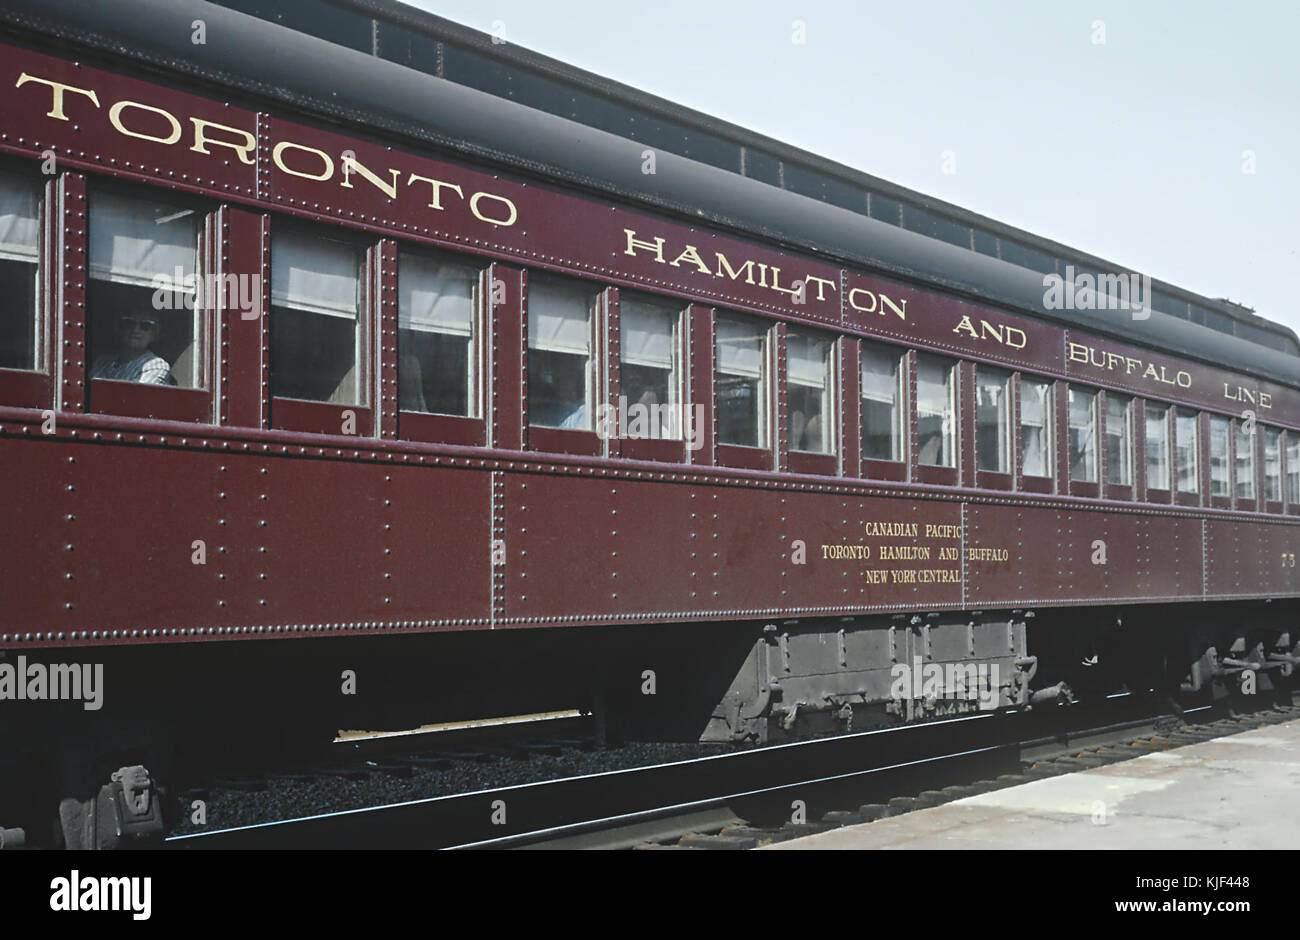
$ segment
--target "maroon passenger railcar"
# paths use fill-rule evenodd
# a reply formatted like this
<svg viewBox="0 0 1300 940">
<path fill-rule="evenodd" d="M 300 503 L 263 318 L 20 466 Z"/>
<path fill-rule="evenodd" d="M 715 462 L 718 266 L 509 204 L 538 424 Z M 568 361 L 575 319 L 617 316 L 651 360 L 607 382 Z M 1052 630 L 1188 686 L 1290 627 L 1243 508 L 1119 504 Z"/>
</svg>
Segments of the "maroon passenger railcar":
<svg viewBox="0 0 1300 940">
<path fill-rule="evenodd" d="M 725 170 L 456 83 L 420 65 L 417 39 L 453 61 L 433 19 L 358 0 L 319 8 L 364 17 L 377 46 L 359 51 L 201 0 L 13 1 L 0 13 L 0 281 L 0 461 L 8 488 L 0 556 L 0 749 L 15 815 L 38 789 L 83 801 L 119 765 L 161 767 L 220 738 L 263 739 L 568 707 L 593 708 L 628 731 L 734 741 L 884 724 L 1124 690 L 1190 696 L 1285 692 L 1296 652 L 1290 625 L 1300 587 L 1300 361 L 1290 332 L 1222 304 L 1169 288 L 1182 318 L 1127 273 L 1025 266 L 1012 239 L 967 225 L 968 245 L 910 230 L 907 205 L 882 222 L 879 192 L 850 209 L 754 179 L 757 152 Z"/>
</svg>

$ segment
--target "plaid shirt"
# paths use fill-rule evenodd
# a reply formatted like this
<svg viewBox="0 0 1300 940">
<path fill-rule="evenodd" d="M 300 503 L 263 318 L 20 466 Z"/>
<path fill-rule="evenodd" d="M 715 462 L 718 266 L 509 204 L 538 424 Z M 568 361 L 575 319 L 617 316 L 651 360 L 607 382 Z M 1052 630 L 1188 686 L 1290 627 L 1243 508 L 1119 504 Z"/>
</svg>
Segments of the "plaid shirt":
<svg viewBox="0 0 1300 940">
<path fill-rule="evenodd" d="M 108 356 L 101 356 L 96 359 L 92 367 L 92 378 L 97 378 L 136 382 L 144 384 L 167 385 L 171 384 L 170 365 L 166 360 L 147 350 L 140 356 L 126 363 L 119 363 L 115 358 Z"/>
</svg>

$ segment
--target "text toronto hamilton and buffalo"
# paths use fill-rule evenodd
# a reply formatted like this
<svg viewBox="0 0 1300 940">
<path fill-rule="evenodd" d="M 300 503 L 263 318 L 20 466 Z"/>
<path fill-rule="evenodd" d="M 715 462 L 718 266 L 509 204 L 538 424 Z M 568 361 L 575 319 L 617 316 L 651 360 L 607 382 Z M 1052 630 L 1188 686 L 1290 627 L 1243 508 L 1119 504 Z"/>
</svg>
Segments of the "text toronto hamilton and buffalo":
<svg viewBox="0 0 1300 940">
<path fill-rule="evenodd" d="M 102 111 L 116 133 L 162 146 L 187 145 L 189 151 L 218 159 L 232 156 L 242 164 L 254 168 L 259 141 L 256 130 L 224 124 L 192 115 L 182 115 L 185 121 L 164 107 L 133 100 L 102 101 L 95 87 L 70 84 L 22 71 L 13 86 L 26 92 L 34 86 L 43 86 L 49 96 L 47 118 L 70 123 L 69 109 Z M 329 183 L 337 179 L 340 187 L 354 191 L 361 182 L 396 202 L 406 190 L 417 189 L 427 197 L 429 209 L 442 213 L 454 203 L 464 206 L 479 223 L 499 228 L 514 227 L 520 215 L 516 202 L 502 193 L 468 187 L 459 182 L 413 172 L 405 173 L 394 167 L 376 169 L 366 165 L 350 149 L 336 159 L 326 151 L 298 141 L 281 139 L 269 145 L 271 165 L 284 174 L 313 182 Z M 624 229 L 623 256 L 648 257 L 657 263 L 717 279 L 740 281 L 792 298 L 793 303 L 824 302 L 841 287 L 835 280 L 808 273 L 783 281 L 781 267 L 750 258 L 738 264 L 723 251 L 713 251 L 711 264 L 695 245 L 683 244 L 670 249 L 665 236 L 643 236 L 634 229 Z M 1150 382 L 1187 389 L 1193 385 L 1192 373 L 1107 350 L 1067 341 L 1067 360 Z M 975 341 L 994 342 L 1010 349 L 1025 349 L 1029 338 L 1023 329 L 1002 322 L 961 315 L 951 331 Z M 844 302 L 854 311 L 908 320 L 908 297 L 845 284 Z M 1271 394 L 1224 383 L 1224 399 L 1272 408 Z"/>
</svg>

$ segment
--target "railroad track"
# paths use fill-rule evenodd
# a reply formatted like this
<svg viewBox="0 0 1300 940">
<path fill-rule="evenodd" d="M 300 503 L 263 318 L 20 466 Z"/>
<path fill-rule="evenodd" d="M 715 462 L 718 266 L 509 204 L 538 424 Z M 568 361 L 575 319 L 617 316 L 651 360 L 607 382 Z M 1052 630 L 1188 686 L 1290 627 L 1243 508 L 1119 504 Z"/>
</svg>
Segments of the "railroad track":
<svg viewBox="0 0 1300 940">
<path fill-rule="evenodd" d="M 892 797 L 883 802 L 870 802 L 827 811 L 816 822 L 765 827 L 749 825 L 743 820 L 728 820 L 721 825 L 706 825 L 662 840 L 647 840 L 633 848 L 658 849 L 749 849 L 850 825 L 862 824 L 1041 779 L 1108 765 L 1152 753 L 1201 742 L 1300 717 L 1300 707 L 1278 706 L 1249 714 L 1215 718 L 1213 708 L 1203 721 L 1188 722 L 1171 716 L 1104 727 L 1071 736 L 1068 744 L 1051 738 L 1024 742 L 1019 771 Z"/>
<path fill-rule="evenodd" d="M 241 765 L 221 762 L 183 782 L 172 797 L 168 818 L 175 820 L 172 836 L 242 828 L 299 816 L 326 816 L 370 807 L 565 778 L 586 776 L 608 770 L 668 763 L 735 751 L 734 745 L 633 743 L 605 747 L 596 721 L 589 716 L 546 716 L 546 720 L 466 724 L 455 728 L 396 734 L 343 734 L 325 753 L 299 752 L 278 758 L 273 765 L 246 757 Z M 201 819 L 194 819 L 194 808 L 201 807 Z"/>
<path fill-rule="evenodd" d="M 268 848 L 274 847 L 429 848 L 514 845 L 544 837 L 649 820 L 657 817 L 714 808 L 723 803 L 761 795 L 773 788 L 808 783 L 810 765 L 837 774 L 863 772 L 859 769 L 909 765 L 932 759 L 960 728 L 965 750 L 974 755 L 1005 745 L 1001 717 L 991 714 L 913 727 L 860 733 L 549 780 L 223 830 L 175 836 L 167 841 L 173 847 Z"/>
<path fill-rule="evenodd" d="M 169 848 L 453 848 L 458 847 L 747 848 L 908 811 L 1036 778 L 1107 763 L 1256 725 L 1295 718 L 1300 710 L 1280 706 L 1251 715 L 1226 717 L 1210 709 L 1183 715 L 1151 714 L 1149 701 L 1135 695 L 1128 700 L 1048 715 L 978 715 L 927 724 L 714 754 L 506 786 L 498 786 L 240 826 L 176 833 L 166 841 Z"/>
</svg>

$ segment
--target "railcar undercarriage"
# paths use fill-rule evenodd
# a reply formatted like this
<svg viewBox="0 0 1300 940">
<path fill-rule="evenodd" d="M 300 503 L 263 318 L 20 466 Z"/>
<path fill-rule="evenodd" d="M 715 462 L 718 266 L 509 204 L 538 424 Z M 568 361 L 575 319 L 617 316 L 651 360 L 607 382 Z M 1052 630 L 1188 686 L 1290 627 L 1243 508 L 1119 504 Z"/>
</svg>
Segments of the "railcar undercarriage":
<svg viewBox="0 0 1300 940">
<path fill-rule="evenodd" d="M 1174 710 L 1196 704 L 1289 702 L 1300 650 L 1294 601 L 1001 611 L 940 612 L 759 622 L 566 629 L 517 635 L 456 634 L 132 648 L 31 650 L 21 655 L 24 668 L 84 660 L 104 663 L 103 707 L 88 712 L 80 703 L 6 702 L 17 718 L 0 733 L 0 837 L 14 843 L 21 826 L 35 844 L 106 847 L 156 840 L 163 833 L 161 786 L 205 768 L 251 765 L 326 748 L 340 729 L 399 730 L 435 722 L 574 708 L 593 713 L 607 739 L 766 743 L 914 723 L 977 712 L 1055 708 L 1122 694 L 1151 695 Z M 20 656 L 10 652 L 0 662 L 14 672 Z"/>
<path fill-rule="evenodd" d="M 1117 695 L 1151 694 L 1175 710 L 1190 704 L 1289 695 L 1300 652 L 1300 635 L 1291 626 L 1294 604 L 1167 605 L 1113 609 L 1096 608 L 924 613 L 769 622 L 758 629 L 727 686 L 699 731 L 699 740 L 769 742 L 890 726 L 976 712 L 1060 707 Z M 612 700 L 610 722 L 627 734 L 654 734 L 655 720 L 674 711 L 643 696 L 623 696 Z"/>
</svg>

